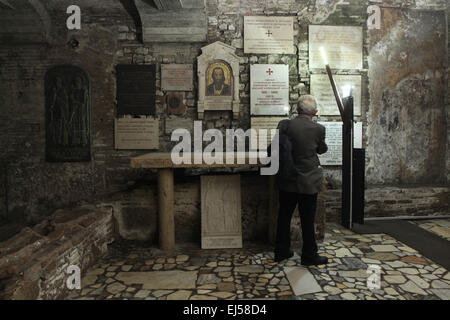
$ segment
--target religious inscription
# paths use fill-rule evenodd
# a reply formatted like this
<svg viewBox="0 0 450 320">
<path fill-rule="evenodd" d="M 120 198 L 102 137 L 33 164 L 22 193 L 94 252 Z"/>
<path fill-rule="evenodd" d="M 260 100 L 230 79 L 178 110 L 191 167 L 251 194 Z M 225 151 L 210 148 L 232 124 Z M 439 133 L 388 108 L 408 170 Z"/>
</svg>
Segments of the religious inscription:
<svg viewBox="0 0 450 320">
<path fill-rule="evenodd" d="M 326 67 L 321 53 L 320 48 L 323 47 L 327 57 L 331 69 L 362 69 L 362 62 L 363 58 L 362 47 L 363 42 L 362 27 L 344 26 L 335 26 L 309 25 L 309 66 L 311 69 L 318 68 L 322 69 Z"/>
<path fill-rule="evenodd" d="M 244 53 L 277 54 L 294 54 L 293 17 L 278 17 L 256 16 L 244 16 Z"/>
<path fill-rule="evenodd" d="M 161 64 L 161 89 L 164 91 L 193 91 L 193 64 Z"/>
<path fill-rule="evenodd" d="M 166 99 L 167 110 L 169 115 L 182 115 L 184 114 L 186 110 L 185 105 L 183 101 L 185 96 L 181 93 L 170 93 L 172 94 L 167 94 Z"/>
<path fill-rule="evenodd" d="M 242 248 L 242 233 L 241 210 L 241 200 L 240 175 L 233 175 L 229 176 L 201 176 L 201 231 L 201 249 L 229 248 Z"/>
<path fill-rule="evenodd" d="M 333 91 L 328 75 L 324 74 L 311 74 L 311 93 L 318 100 L 319 106 L 319 115 L 340 115 L 339 111 Z M 333 75 L 337 88 L 340 93 L 341 97 L 343 97 L 343 88 L 350 86 L 353 88 L 352 93 L 354 100 L 354 116 L 361 116 L 361 75 Z"/>
<path fill-rule="evenodd" d="M 159 149 L 159 120 L 150 118 L 119 118 L 115 120 L 115 149 L 143 150 L 150 149 Z"/>
<path fill-rule="evenodd" d="M 77 67 L 68 65 L 54 67 L 47 72 L 45 78 L 46 118 L 46 160 L 52 162 L 91 161 L 91 125 L 90 84 L 88 75 L 81 69 Z"/>
<path fill-rule="evenodd" d="M 155 65 L 119 65 L 116 67 L 117 73 L 117 93 L 118 115 L 156 115 L 155 103 L 156 77 Z"/>
<path fill-rule="evenodd" d="M 250 66 L 251 115 L 289 115 L 289 78 L 288 65 L 274 64 L 255 64 Z"/>
<path fill-rule="evenodd" d="M 326 142 L 328 147 L 328 151 L 325 154 L 319 155 L 319 159 L 322 166 L 326 165 L 333 166 L 331 165 L 342 166 L 342 122 L 317 122 L 326 127 Z M 354 148 L 362 147 L 362 122 L 357 122 L 354 126 Z"/>
<path fill-rule="evenodd" d="M 277 129 L 279 122 L 283 120 L 288 119 L 288 117 L 251 117 L 251 129 L 255 129 L 256 133 L 251 135 L 250 145 L 252 150 L 267 149 L 273 138 L 276 132 L 275 129 Z M 260 140 L 264 138 L 262 137 L 267 137 L 267 144 L 265 147 Z M 258 130 L 263 129 L 267 130 L 265 135 Z"/>
</svg>

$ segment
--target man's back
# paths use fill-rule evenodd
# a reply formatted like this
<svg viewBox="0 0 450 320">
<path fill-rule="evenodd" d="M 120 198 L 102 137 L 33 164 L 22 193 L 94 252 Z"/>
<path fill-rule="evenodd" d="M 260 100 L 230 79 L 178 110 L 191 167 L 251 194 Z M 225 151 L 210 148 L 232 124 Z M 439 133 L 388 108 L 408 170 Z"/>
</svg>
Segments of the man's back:
<svg viewBox="0 0 450 320">
<path fill-rule="evenodd" d="M 295 165 L 299 177 L 297 185 L 298 191 L 300 193 L 311 194 L 319 192 L 321 188 L 323 174 L 317 154 L 322 154 L 326 152 L 328 148 L 325 142 L 325 127 L 312 121 L 307 115 L 301 115 L 292 120 L 288 130 L 288 135 L 292 144 L 292 152 Z"/>
</svg>

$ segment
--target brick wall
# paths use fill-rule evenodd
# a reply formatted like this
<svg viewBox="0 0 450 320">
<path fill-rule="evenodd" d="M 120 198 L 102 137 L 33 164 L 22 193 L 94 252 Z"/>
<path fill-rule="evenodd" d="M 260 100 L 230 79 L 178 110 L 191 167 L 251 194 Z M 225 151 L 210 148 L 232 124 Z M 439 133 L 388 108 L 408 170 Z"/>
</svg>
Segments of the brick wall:
<svg viewBox="0 0 450 320">
<path fill-rule="evenodd" d="M 84 207 L 71 210 L 60 210 L 51 217 L 32 228 L 25 228 L 19 233 L 6 241 L 0 243 L 0 278 L 1 298 L 18 300 L 53 299 L 60 299 L 66 296 L 69 290 L 67 284 L 69 266 L 77 266 L 80 270 L 80 277 L 107 252 L 107 245 L 114 240 L 114 227 L 111 208 L 101 210 L 90 207 Z"/>
</svg>

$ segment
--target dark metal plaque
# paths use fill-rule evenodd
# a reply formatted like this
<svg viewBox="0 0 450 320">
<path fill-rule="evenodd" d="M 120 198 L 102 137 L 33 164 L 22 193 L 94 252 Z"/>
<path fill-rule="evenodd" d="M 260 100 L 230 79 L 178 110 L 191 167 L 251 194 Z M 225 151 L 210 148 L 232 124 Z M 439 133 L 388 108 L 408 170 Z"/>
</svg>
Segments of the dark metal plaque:
<svg viewBox="0 0 450 320">
<path fill-rule="evenodd" d="M 155 104 L 156 78 L 156 70 L 155 65 L 116 65 L 117 75 L 117 91 L 118 115 L 155 115 L 156 111 Z"/>
<path fill-rule="evenodd" d="M 46 118 L 46 160 L 50 162 L 66 162 L 91 161 L 91 116 L 90 93 L 90 83 L 89 78 L 86 72 L 80 68 L 68 65 L 54 67 L 47 71 L 45 78 Z"/>
</svg>

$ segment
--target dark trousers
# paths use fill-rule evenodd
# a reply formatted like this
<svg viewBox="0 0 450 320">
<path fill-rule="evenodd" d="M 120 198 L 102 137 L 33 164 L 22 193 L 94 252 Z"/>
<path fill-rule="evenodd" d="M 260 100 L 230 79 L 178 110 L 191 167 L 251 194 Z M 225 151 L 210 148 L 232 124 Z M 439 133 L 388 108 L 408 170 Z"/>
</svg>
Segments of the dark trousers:
<svg viewBox="0 0 450 320">
<path fill-rule="evenodd" d="M 315 238 L 315 233 L 314 222 L 317 205 L 317 193 L 311 195 L 280 191 L 279 194 L 279 209 L 276 240 L 275 253 L 283 255 L 288 254 L 290 250 L 290 235 L 291 219 L 294 211 L 298 203 L 301 222 L 303 243 L 302 253 L 302 257 L 313 258 L 317 255 L 317 246 Z"/>
</svg>

